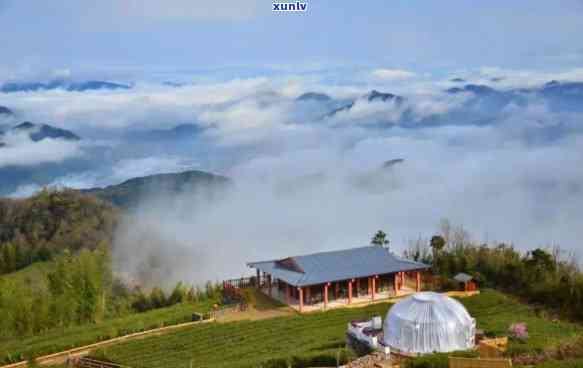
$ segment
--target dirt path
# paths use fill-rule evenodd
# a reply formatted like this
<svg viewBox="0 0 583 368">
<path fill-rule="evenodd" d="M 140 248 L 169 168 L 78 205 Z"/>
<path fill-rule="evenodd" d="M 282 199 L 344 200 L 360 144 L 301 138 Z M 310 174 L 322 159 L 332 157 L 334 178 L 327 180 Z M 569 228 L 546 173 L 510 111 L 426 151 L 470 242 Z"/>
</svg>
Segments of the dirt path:
<svg viewBox="0 0 583 368">
<path fill-rule="evenodd" d="M 222 323 L 245 320 L 257 320 L 266 319 L 285 316 L 290 316 L 298 313 L 290 307 L 280 307 L 275 309 L 261 310 L 253 308 L 242 312 L 229 313 L 222 316 L 218 316 L 216 319 L 217 322 Z"/>
<path fill-rule="evenodd" d="M 155 329 L 136 333 L 123 336 L 76 348 L 61 352 L 39 357 L 35 359 L 37 364 L 45 366 L 63 364 L 70 358 L 85 356 L 95 349 L 118 343 L 127 340 L 143 338 L 150 336 L 162 334 L 178 329 L 189 327 L 203 323 L 214 322 L 214 319 L 195 322 L 191 322 L 170 326 Z M 0 368 L 18 368 L 27 367 L 27 361 L 24 361 L 16 363 L 0 366 Z"/>
</svg>

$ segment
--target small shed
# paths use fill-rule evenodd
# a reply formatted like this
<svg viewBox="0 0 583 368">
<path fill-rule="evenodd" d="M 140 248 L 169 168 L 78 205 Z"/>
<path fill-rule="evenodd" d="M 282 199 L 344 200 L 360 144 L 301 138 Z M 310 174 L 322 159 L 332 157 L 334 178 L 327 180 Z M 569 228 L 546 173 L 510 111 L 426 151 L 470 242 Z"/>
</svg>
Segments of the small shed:
<svg viewBox="0 0 583 368">
<path fill-rule="evenodd" d="M 454 280 L 458 282 L 463 288 L 463 290 L 467 292 L 472 291 L 476 291 L 477 289 L 477 285 L 473 276 L 470 275 L 465 273 L 458 273 L 454 278 Z"/>
</svg>

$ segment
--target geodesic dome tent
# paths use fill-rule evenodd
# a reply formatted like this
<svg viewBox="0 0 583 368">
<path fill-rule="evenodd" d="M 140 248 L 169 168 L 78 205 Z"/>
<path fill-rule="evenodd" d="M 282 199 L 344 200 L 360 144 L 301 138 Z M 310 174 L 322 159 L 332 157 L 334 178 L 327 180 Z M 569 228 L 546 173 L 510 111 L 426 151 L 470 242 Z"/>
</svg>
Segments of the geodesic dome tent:
<svg viewBox="0 0 583 368">
<path fill-rule="evenodd" d="M 448 352 L 474 348 L 476 323 L 461 303 L 456 300 L 445 295 L 432 292 L 422 292 L 410 296 L 396 304 L 390 309 L 384 322 L 384 343 L 392 348 L 404 353 L 412 353 L 423 354 L 437 352 Z"/>
</svg>

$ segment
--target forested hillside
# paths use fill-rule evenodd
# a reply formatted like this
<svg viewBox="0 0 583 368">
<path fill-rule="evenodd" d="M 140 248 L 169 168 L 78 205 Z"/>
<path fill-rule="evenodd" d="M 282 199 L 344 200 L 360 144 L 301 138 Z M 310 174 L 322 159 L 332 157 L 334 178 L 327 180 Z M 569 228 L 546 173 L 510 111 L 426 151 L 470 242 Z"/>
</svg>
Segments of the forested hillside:
<svg viewBox="0 0 583 368">
<path fill-rule="evenodd" d="M 458 287 L 457 283 L 451 281 L 456 274 L 461 272 L 471 274 L 481 287 L 492 287 L 519 296 L 524 300 L 537 305 L 541 310 L 549 309 L 564 317 L 583 321 L 583 274 L 580 261 L 571 253 L 562 252 L 560 248 L 537 248 L 527 252 L 521 251 L 510 244 L 500 243 L 486 244 L 473 241 L 463 227 L 451 226 L 447 220 L 442 223 L 440 234 L 433 236 L 431 240 L 410 244 L 410 249 L 405 252 L 408 257 L 433 265 L 433 272 L 442 276 L 443 280 L 449 280 L 449 285 L 444 285 L 445 289 Z"/>
<path fill-rule="evenodd" d="M 120 217 L 119 211 L 112 206 L 98 199 L 70 190 L 56 191 L 44 190 L 33 197 L 21 200 L 5 199 L 0 199 L 0 273 L 5 273 L 17 270 L 36 261 L 45 261 L 65 249 L 76 252 L 83 248 L 88 249 L 96 249 L 99 245 L 110 246 L 115 227 Z"/>
<path fill-rule="evenodd" d="M 160 174 L 133 178 L 122 183 L 101 188 L 81 189 L 82 193 L 89 194 L 121 208 L 134 208 L 149 198 L 155 199 L 164 198 L 169 198 L 178 195 L 187 193 L 191 195 L 196 194 L 202 194 L 205 198 L 212 199 L 222 190 L 232 184 L 231 180 L 226 177 L 201 171 L 192 170 L 179 173 Z"/>
</svg>

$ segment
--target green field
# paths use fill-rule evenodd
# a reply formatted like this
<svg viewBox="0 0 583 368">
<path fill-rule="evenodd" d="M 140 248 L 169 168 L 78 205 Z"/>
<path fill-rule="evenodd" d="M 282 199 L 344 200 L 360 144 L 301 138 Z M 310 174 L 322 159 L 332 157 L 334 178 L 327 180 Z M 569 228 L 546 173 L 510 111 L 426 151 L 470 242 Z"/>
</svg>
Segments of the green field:
<svg viewBox="0 0 583 368">
<path fill-rule="evenodd" d="M 23 269 L 0 276 L 0 281 L 8 283 L 22 287 L 33 288 L 34 290 L 39 289 L 46 289 L 46 274 L 54 269 L 54 262 L 36 262 L 24 268 Z"/>
<path fill-rule="evenodd" d="M 509 347 L 512 349 L 524 348 L 525 349 L 541 349 L 550 348 L 566 338 L 572 337 L 583 333 L 583 326 L 579 324 L 571 323 L 563 321 L 555 321 L 537 316 L 533 307 L 525 304 L 520 303 L 514 298 L 498 292 L 492 291 L 487 291 L 478 296 L 464 299 L 462 301 L 470 313 L 478 321 L 478 328 L 483 329 L 488 332 L 492 332 L 498 336 L 505 336 L 510 324 L 518 322 L 525 322 L 528 328 L 529 336 L 527 343 L 515 343 L 511 342 Z"/>
<path fill-rule="evenodd" d="M 256 367 L 271 359 L 289 359 L 295 356 L 300 357 L 314 355 L 332 355 L 345 345 L 346 322 L 356 319 L 366 319 L 377 313 L 384 316 L 390 305 L 385 303 L 371 306 L 355 309 L 341 309 L 324 312 L 254 321 L 246 321 L 227 323 L 214 323 L 191 327 L 162 336 L 155 336 L 139 340 L 125 342 L 108 348 L 98 353 L 116 362 L 138 368 L 173 367 L 190 367 L 190 361 L 196 367 Z M 555 322 L 537 317 L 531 308 L 495 291 L 487 291 L 478 296 L 461 300 L 478 322 L 478 327 L 503 336 L 511 322 L 527 322 L 531 338 L 525 346 L 533 349 L 551 346 L 562 340 L 583 332 L 583 328 L 579 325 L 563 322 Z"/>
<path fill-rule="evenodd" d="M 190 304 L 186 303 L 123 317 L 107 320 L 97 324 L 75 326 L 62 329 L 54 329 L 35 336 L 6 338 L 0 339 L 0 364 L 19 361 L 31 356 L 39 356 L 61 351 L 132 333 L 191 321 L 192 313 L 208 311 L 211 307 L 209 303 Z"/>
</svg>

